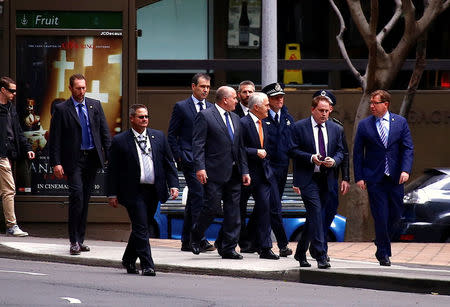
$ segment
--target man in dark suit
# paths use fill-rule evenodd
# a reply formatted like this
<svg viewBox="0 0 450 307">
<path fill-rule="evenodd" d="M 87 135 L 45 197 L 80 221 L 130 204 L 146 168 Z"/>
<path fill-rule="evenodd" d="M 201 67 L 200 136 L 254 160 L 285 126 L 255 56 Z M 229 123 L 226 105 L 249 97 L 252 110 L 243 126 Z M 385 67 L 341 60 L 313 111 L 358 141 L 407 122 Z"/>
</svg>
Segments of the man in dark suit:
<svg viewBox="0 0 450 307">
<path fill-rule="evenodd" d="M 198 73 L 193 76 L 191 85 L 192 91 L 192 95 L 185 100 L 177 102 L 173 109 L 168 131 L 168 140 L 176 162 L 182 169 L 188 188 L 188 195 L 185 209 L 183 229 L 181 239 L 182 244 L 181 251 L 191 251 L 189 239 L 190 237 L 190 231 L 198 216 L 203 204 L 203 187 L 196 177 L 192 152 L 192 133 L 194 124 L 194 120 L 198 112 L 204 109 L 212 107 L 212 104 L 206 100 L 210 90 L 210 76 L 203 73 Z M 214 248 L 204 237 L 201 242 L 201 251 L 207 251 L 214 250 Z"/>
<path fill-rule="evenodd" d="M 237 102 L 236 97 L 236 92 L 232 87 L 222 86 L 216 91 L 215 106 L 198 113 L 195 121 L 193 133 L 193 154 L 197 178 L 204 187 L 204 202 L 199 217 L 191 230 L 191 249 L 194 254 L 200 254 L 200 242 L 206 230 L 220 211 L 222 199 L 223 203 L 223 238 L 218 249 L 219 254 L 225 259 L 242 259 L 242 256 L 235 251 L 239 236 L 240 224 L 239 202 L 241 189 L 241 181 L 245 185 L 250 185 L 250 179 L 246 155 L 242 142 L 242 131 L 238 116 L 232 112 L 235 108 Z"/>
<path fill-rule="evenodd" d="M 275 180 L 272 186 L 273 190 L 271 194 L 271 226 L 277 241 L 278 246 L 280 251 L 279 255 L 284 258 L 292 254 L 292 250 L 288 246 L 288 239 L 282 221 L 282 216 L 281 212 L 282 208 L 281 200 L 283 195 L 286 182 L 289 165 L 289 161 L 288 152 L 290 148 L 291 136 L 291 128 L 294 122 L 293 118 L 289 113 L 286 106 L 284 106 L 284 85 L 279 83 L 271 83 L 263 88 L 262 92 L 268 96 L 270 109 L 267 117 L 264 121 L 268 130 L 268 140 L 266 149 L 270 160 L 270 165 L 273 171 Z M 255 248 L 251 247 L 246 252 L 254 252 Z"/>
<path fill-rule="evenodd" d="M 75 74 L 70 77 L 69 89 L 72 94 L 71 98 L 62 103 L 55 105 L 55 110 L 51 120 L 49 147 L 50 164 L 56 177 L 60 180 L 66 174 L 69 188 L 69 220 L 70 254 L 77 255 L 91 249 L 84 242 L 87 216 L 88 212 L 88 205 L 93 185 L 98 169 L 103 167 L 105 160 L 104 156 L 108 152 L 111 140 L 108 127 L 100 101 L 85 97 L 86 89 L 86 78 L 80 74 Z"/>
<path fill-rule="evenodd" d="M 126 207 L 133 227 L 121 262 L 129 274 L 138 274 L 135 262 L 139 257 L 143 276 L 155 276 L 155 271 L 149 241 L 149 226 L 152 221 L 159 202 L 164 203 L 168 198 L 168 188 L 170 188 L 170 195 L 173 200 L 178 196 L 178 176 L 171 151 L 164 135 L 161 131 L 148 128 L 148 111 L 145 105 L 137 104 L 130 106 L 129 117 L 132 128 L 117 135 L 113 139 L 110 154 L 107 179 L 107 193 L 110 205 L 115 208 L 119 203 Z"/>
<path fill-rule="evenodd" d="M 363 191 L 367 188 L 372 215 L 374 219 L 376 236 L 375 243 L 377 250 L 375 255 L 381 266 L 390 266 L 391 247 L 390 240 L 395 225 L 399 222 L 403 209 L 404 183 L 408 181 L 412 166 L 414 152 L 412 139 L 406 119 L 388 111 L 391 97 L 389 93 L 383 90 L 377 90 L 370 94 L 370 110 L 372 115 L 360 121 L 355 137 L 353 155 L 355 182 Z"/>
<path fill-rule="evenodd" d="M 250 110 L 249 114 L 241 119 L 241 125 L 243 132 L 243 143 L 247 154 L 248 166 L 252 182 L 248 188 L 255 201 L 252 217 L 254 228 L 256 245 L 259 251 L 260 258 L 278 260 L 279 256 L 273 253 L 272 248 L 270 219 L 270 215 L 272 184 L 274 184 L 274 177 L 265 148 L 268 141 L 266 123 L 262 120 L 268 116 L 269 104 L 267 96 L 263 93 L 254 93 L 250 98 L 248 102 L 248 106 Z M 241 223 L 244 223 L 245 215 L 241 213 Z M 241 198 L 243 197 L 243 193 L 241 193 Z M 246 201 L 249 199 L 247 195 Z"/>
<path fill-rule="evenodd" d="M 248 102 L 250 97 L 255 91 L 255 86 L 253 82 L 249 80 L 245 80 L 240 83 L 238 89 L 237 94 L 239 102 L 236 106 L 235 110 L 233 112 L 237 114 L 241 118 L 247 115 L 249 112 Z"/>
<path fill-rule="evenodd" d="M 329 100 L 322 96 L 317 96 L 312 100 L 311 117 L 296 122 L 293 128 L 292 146 L 290 153 L 294 160 L 294 186 L 299 187 L 306 209 L 306 221 L 304 230 L 298 243 L 294 259 L 299 261 L 301 268 L 310 266 L 306 259 L 306 252 L 309 246 L 311 255 L 316 259 L 319 269 L 325 269 L 330 267 L 326 253 L 323 226 L 323 212 L 333 194 L 337 193 L 337 176 L 334 168 L 338 167 L 342 161 L 343 157 L 342 134 L 342 127 L 328 120 L 331 107 Z"/>
</svg>

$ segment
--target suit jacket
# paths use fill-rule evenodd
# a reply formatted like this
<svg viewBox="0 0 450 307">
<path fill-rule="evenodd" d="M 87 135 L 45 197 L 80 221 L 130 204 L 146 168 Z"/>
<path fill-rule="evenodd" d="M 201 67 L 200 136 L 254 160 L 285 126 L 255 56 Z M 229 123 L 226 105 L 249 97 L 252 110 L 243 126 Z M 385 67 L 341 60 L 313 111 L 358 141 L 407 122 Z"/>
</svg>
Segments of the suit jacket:
<svg viewBox="0 0 450 307">
<path fill-rule="evenodd" d="M 194 126 L 193 135 L 193 153 L 196 172 L 203 169 L 207 171 L 208 180 L 220 183 L 228 182 L 232 175 L 233 163 L 237 166 L 240 174 L 249 174 L 246 155 L 242 140 L 242 130 L 240 126 L 240 117 L 230 111 L 230 116 L 234 129 L 234 138 L 232 143 L 226 126 L 217 108 L 215 106 L 197 113 Z"/>
<path fill-rule="evenodd" d="M 240 103 L 237 103 L 237 104 L 234 111 L 233 112 L 239 116 L 241 118 L 245 116 L 246 116 L 246 115 Z"/>
<path fill-rule="evenodd" d="M 110 151 L 110 158 L 107 171 L 107 196 L 117 196 L 119 203 L 125 206 L 131 206 L 135 204 L 140 182 L 141 172 L 137 150 L 133 132 L 130 129 L 115 136 L 113 139 Z M 179 184 L 178 180 L 178 176 L 170 149 L 167 141 L 163 133 L 158 130 L 147 128 L 147 134 L 150 141 L 154 166 L 155 178 L 155 186 L 157 193 L 158 200 L 163 204 L 169 198 L 168 188 L 174 187 L 178 188 Z"/>
<path fill-rule="evenodd" d="M 349 155 L 349 151 L 347 142 L 346 137 L 344 131 L 344 129 L 342 129 L 342 141 L 344 152 L 343 150 L 344 157 L 342 162 L 340 166 L 342 176 L 342 180 L 349 182 L 350 180 L 350 174 Z M 338 124 L 343 128 L 343 124 L 340 121 L 333 117 L 329 119 Z M 335 170 L 338 171 L 338 169 Z"/>
<path fill-rule="evenodd" d="M 390 124 L 387 148 L 383 144 L 376 127 L 376 116 L 370 116 L 360 121 L 357 130 L 354 143 L 353 159 L 355 182 L 362 180 L 375 183 L 381 181 L 384 175 L 385 165 L 385 157 L 387 156 L 390 174 L 395 182 L 398 182 L 401 172 L 411 173 L 414 151 L 413 144 L 409 128 L 406 119 L 394 113 L 390 113 Z"/>
<path fill-rule="evenodd" d="M 280 119 L 279 123 L 275 123 L 275 122 L 271 115 L 264 119 L 264 122 L 266 122 L 268 130 L 268 137 L 269 141 L 266 149 L 267 151 L 272 165 L 282 166 L 287 168 L 289 164 L 289 158 L 288 153 L 291 146 L 291 129 L 294 123 L 294 119 L 288 112 L 286 106 L 283 106 L 280 113 Z"/>
<path fill-rule="evenodd" d="M 264 147 L 261 147 L 259 136 L 252 118 L 249 113 L 249 115 L 242 117 L 240 121 L 242 129 L 243 137 L 243 144 L 247 154 L 247 157 L 249 172 L 252 181 L 252 185 L 256 185 L 262 181 L 269 181 L 273 174 L 269 161 L 268 156 L 264 159 L 258 158 L 257 153 L 258 149 L 266 148 L 268 144 L 269 140 L 268 141 L 267 124 L 263 121 Z"/>
<path fill-rule="evenodd" d="M 80 154 L 82 135 L 82 131 L 77 112 L 71 98 L 63 102 L 55 105 L 55 110 L 51 120 L 50 129 L 49 152 L 51 166 L 62 165 L 65 172 L 71 172 L 77 164 Z M 85 103 L 88 111 L 90 127 L 96 152 L 98 153 L 99 168 L 103 167 L 111 142 L 109 130 L 103 110 L 100 101 L 85 97 Z"/>
<path fill-rule="evenodd" d="M 295 123 L 293 129 L 292 147 L 290 153 L 295 160 L 294 167 L 294 185 L 301 188 L 306 186 L 311 182 L 314 172 L 315 164 L 311 162 L 311 156 L 317 152 L 316 149 L 312 125 L 310 116 Z M 327 130 L 328 139 L 327 150 L 327 155 L 335 160 L 335 165 L 331 168 L 326 168 L 326 174 L 329 187 L 337 185 L 337 173 L 335 169 L 340 165 L 343 159 L 342 131 L 342 127 L 331 121 L 326 121 L 325 126 Z"/>
<path fill-rule="evenodd" d="M 168 130 L 168 141 L 175 159 L 175 161 L 180 162 L 184 165 L 189 167 L 193 167 L 192 142 L 193 127 L 195 118 L 198 113 L 191 96 L 187 99 L 176 103 L 173 110 Z M 205 100 L 207 109 L 214 105 Z"/>
</svg>

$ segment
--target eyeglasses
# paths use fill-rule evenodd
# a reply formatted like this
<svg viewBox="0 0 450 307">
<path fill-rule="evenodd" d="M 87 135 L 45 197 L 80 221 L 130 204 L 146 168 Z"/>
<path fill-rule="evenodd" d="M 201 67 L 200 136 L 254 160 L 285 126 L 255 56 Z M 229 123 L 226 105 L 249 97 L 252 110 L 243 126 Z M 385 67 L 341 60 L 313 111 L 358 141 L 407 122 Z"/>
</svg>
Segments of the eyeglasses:
<svg viewBox="0 0 450 307">
<path fill-rule="evenodd" d="M 147 119 L 150 117 L 147 115 L 143 115 L 141 116 L 136 116 L 140 119 L 145 119 L 143 118 Z"/>
<path fill-rule="evenodd" d="M 8 91 L 12 94 L 16 93 L 17 90 L 16 89 L 12 89 L 4 87 L 4 89 Z"/>
<path fill-rule="evenodd" d="M 385 101 L 375 101 L 371 100 L 370 103 L 371 104 L 379 104 L 387 102 Z"/>
</svg>

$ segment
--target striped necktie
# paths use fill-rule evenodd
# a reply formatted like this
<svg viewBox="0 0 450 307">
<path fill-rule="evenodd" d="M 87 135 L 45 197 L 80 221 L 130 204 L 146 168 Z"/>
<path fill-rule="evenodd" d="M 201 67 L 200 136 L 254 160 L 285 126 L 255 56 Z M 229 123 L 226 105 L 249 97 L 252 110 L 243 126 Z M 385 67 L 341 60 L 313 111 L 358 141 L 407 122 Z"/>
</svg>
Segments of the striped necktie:
<svg viewBox="0 0 450 307">
<path fill-rule="evenodd" d="M 382 142 L 385 148 L 387 148 L 387 139 L 388 141 L 387 131 L 385 126 L 383 122 L 384 118 L 380 118 L 379 120 L 378 118 L 379 128 L 379 134 Z M 387 155 L 385 155 L 385 168 L 384 173 L 389 176 L 390 175 L 388 161 Z"/>
</svg>

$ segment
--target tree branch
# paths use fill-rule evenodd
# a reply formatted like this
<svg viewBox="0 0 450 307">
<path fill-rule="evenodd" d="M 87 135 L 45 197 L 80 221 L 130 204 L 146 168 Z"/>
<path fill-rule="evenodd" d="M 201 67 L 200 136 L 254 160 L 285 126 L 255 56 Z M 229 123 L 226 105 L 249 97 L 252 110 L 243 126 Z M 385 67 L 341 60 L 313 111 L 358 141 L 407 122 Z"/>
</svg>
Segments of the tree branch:
<svg viewBox="0 0 450 307">
<path fill-rule="evenodd" d="M 402 14 L 401 4 L 401 0 L 395 0 L 396 6 L 395 11 L 391 19 L 390 20 L 380 32 L 377 36 L 377 41 L 381 44 L 385 37 L 390 33 L 392 29 L 398 21 Z"/>
<path fill-rule="evenodd" d="M 329 0 L 329 2 L 331 6 L 335 12 L 339 20 L 340 24 L 340 30 L 336 37 L 336 38 L 341 54 L 355 77 L 362 87 L 364 84 L 364 80 L 361 75 L 359 71 L 356 69 L 351 61 L 344 43 L 343 35 L 346 29 L 345 22 L 341 13 L 339 9 L 333 0 Z"/>
<path fill-rule="evenodd" d="M 370 21 L 369 25 L 370 31 L 367 37 L 368 39 L 366 43 L 368 50 L 369 55 L 368 56 L 368 62 L 366 72 L 366 79 L 367 85 L 375 84 L 375 75 L 377 64 L 377 55 L 378 47 L 382 49 L 381 45 L 379 47 L 376 39 L 376 34 L 377 26 L 378 22 L 379 12 L 378 0 L 371 0 L 371 6 Z"/>
<path fill-rule="evenodd" d="M 369 25 L 362 9 L 361 4 L 359 0 L 347 0 L 347 2 L 352 18 L 360 33 L 366 45 L 367 45 L 371 44 L 368 37 L 370 33 Z"/>
</svg>

